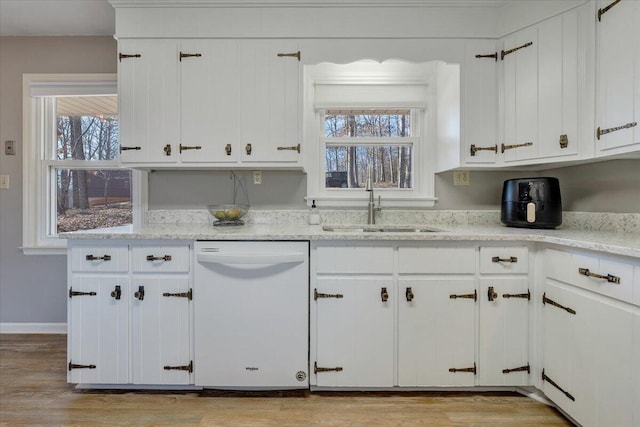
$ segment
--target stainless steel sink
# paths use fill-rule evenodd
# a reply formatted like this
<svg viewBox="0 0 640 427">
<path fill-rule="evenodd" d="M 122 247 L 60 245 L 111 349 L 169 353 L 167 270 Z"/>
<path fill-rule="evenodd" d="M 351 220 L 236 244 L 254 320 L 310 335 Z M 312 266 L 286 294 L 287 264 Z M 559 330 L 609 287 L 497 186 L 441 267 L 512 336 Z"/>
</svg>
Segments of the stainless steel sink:
<svg viewBox="0 0 640 427">
<path fill-rule="evenodd" d="M 427 226 L 411 226 L 373 225 L 326 225 L 322 227 L 322 230 L 330 232 L 361 232 L 370 233 L 368 232 L 377 233 L 414 233 L 437 232 L 442 232 L 443 230 Z"/>
</svg>

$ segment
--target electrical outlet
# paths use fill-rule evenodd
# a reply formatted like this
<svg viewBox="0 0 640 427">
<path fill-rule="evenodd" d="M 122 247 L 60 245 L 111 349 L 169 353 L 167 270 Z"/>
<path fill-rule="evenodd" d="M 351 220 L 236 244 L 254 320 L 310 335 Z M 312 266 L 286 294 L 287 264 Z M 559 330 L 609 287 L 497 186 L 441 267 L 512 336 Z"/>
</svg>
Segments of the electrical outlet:
<svg viewBox="0 0 640 427">
<path fill-rule="evenodd" d="M 260 171 L 253 171 L 253 183 L 256 184 L 262 184 L 262 172 Z"/>
<path fill-rule="evenodd" d="M 8 175 L 0 175 L 0 189 L 9 189 L 10 176 Z"/>
<path fill-rule="evenodd" d="M 460 170 L 453 172 L 453 176 L 454 186 L 466 186 L 470 185 L 470 171 Z"/>
<path fill-rule="evenodd" d="M 6 140 L 5 143 L 5 155 L 15 155 L 15 141 L 11 140 Z"/>
</svg>

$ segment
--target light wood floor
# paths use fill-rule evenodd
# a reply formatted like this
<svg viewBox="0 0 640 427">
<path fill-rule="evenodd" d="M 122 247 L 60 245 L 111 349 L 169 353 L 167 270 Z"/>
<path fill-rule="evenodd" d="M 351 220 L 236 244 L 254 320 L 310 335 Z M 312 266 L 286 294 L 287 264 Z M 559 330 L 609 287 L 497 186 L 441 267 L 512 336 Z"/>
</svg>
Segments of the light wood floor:
<svg viewBox="0 0 640 427">
<path fill-rule="evenodd" d="M 303 392 L 281 393 L 276 392 L 248 394 L 213 392 L 100 392 L 74 391 L 73 386 L 66 383 L 66 335 L 24 335 L 0 334 L 0 426 L 44 425 L 69 426 L 118 426 L 122 425 L 149 426 L 163 425 L 202 426 L 422 426 L 547 426 L 571 425 L 556 410 L 518 394 L 503 393 L 345 393 L 307 393 Z"/>
</svg>

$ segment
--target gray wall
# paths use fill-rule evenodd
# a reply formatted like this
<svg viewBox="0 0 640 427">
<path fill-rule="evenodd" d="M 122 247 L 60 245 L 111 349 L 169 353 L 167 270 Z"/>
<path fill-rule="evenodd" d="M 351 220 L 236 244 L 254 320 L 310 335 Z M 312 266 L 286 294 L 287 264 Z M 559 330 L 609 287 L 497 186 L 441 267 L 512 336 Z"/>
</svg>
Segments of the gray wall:
<svg viewBox="0 0 640 427">
<path fill-rule="evenodd" d="M 110 37 L 0 37 L 0 145 L 6 140 L 17 140 L 17 156 L 6 156 L 0 149 L 0 174 L 10 175 L 11 187 L 7 190 L 0 190 L 0 323 L 61 323 L 66 321 L 66 258 L 62 256 L 24 256 L 19 248 L 22 241 L 22 73 L 100 73 L 116 71 L 116 42 Z M 606 162 L 546 171 L 541 173 L 496 171 L 471 173 L 471 185 L 467 187 L 453 187 L 451 171 L 436 176 L 436 193 L 439 199 L 435 209 L 498 209 L 502 180 L 514 177 L 545 175 L 560 177 L 565 210 L 600 212 L 640 212 L 640 159 Z M 227 201 L 231 196 L 231 182 L 227 172 L 212 172 L 161 171 L 150 174 L 150 209 L 188 208 L 201 209 L 207 204 Z M 258 186 L 251 183 L 251 172 L 245 172 L 250 201 L 254 208 L 305 208 L 306 176 L 300 172 L 263 171 L 263 185 Z"/>
<path fill-rule="evenodd" d="M 0 158 L 0 174 L 10 175 L 10 188 L 0 190 L 0 322 L 66 323 L 66 257 L 50 255 L 42 256 L 25 256 L 19 248 L 22 244 L 22 142 L 22 73 L 116 73 L 116 41 L 111 37 L 0 37 L 0 143 L 2 147 Z M 5 140 L 16 140 L 16 156 L 6 156 L 3 149 Z"/>
<path fill-rule="evenodd" d="M 503 181 L 507 179 L 532 176 L 554 176 L 560 179 L 563 208 L 568 211 L 631 213 L 640 213 L 640 160 L 613 160 L 609 161 L 537 172 L 505 171 L 471 171 L 471 186 L 453 186 L 453 171 L 436 174 L 435 189 L 438 201 L 434 209 L 453 210 L 499 209 Z M 232 182 L 227 171 L 157 171 L 149 174 L 149 209 L 203 209 L 206 204 L 230 203 L 233 191 Z M 263 171 L 263 184 L 253 185 L 251 171 L 236 173 L 245 180 L 252 209 L 305 209 L 306 175 L 295 171 Z"/>
</svg>

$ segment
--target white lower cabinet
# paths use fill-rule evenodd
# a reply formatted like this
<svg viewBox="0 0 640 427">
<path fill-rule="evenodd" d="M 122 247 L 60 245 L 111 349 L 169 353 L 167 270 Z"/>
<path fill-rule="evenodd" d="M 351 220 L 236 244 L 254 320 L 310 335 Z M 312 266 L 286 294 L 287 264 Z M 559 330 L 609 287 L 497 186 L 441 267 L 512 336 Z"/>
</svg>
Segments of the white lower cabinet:
<svg viewBox="0 0 640 427">
<path fill-rule="evenodd" d="M 425 279 L 401 278 L 399 282 L 398 361 L 398 386 L 473 386 L 476 372 L 475 351 L 477 293 L 474 278 L 453 279 L 449 278 L 431 278 Z"/>
<path fill-rule="evenodd" d="M 82 384 L 193 385 L 193 370 L 191 336 L 191 304 L 190 247 L 188 243 L 170 245 L 134 244 L 74 243 L 69 243 L 68 334 L 68 382 Z"/>
<path fill-rule="evenodd" d="M 640 404 L 640 395 L 638 391 L 638 379 L 640 368 L 640 321 L 640 307 L 632 303 L 631 296 L 618 300 L 608 296 L 602 287 L 605 280 L 611 288 L 613 297 L 621 295 L 615 290 L 631 286 L 632 275 L 627 274 L 629 269 L 634 270 L 633 262 L 622 260 L 612 263 L 609 257 L 600 257 L 596 255 L 547 250 L 547 263 L 551 268 L 547 269 L 542 304 L 543 321 L 542 328 L 543 362 L 542 389 L 549 398 L 570 416 L 583 426 L 635 426 L 640 420 L 637 409 Z M 588 289 L 582 281 L 585 267 L 575 267 L 586 262 L 599 267 L 614 267 L 592 285 L 595 293 Z M 591 271 L 590 279 L 597 279 L 598 271 Z M 615 283 L 615 276 L 621 280 Z"/>
<path fill-rule="evenodd" d="M 190 354 L 190 307 L 192 296 L 187 277 L 142 277 L 138 276 L 132 278 L 131 326 L 132 342 L 132 371 L 134 384 L 189 384 L 193 370 Z"/>
<path fill-rule="evenodd" d="M 513 385 L 530 385 L 531 369 L 529 358 L 529 309 L 531 295 L 528 278 L 484 278 L 480 278 L 479 363 L 481 368 L 479 374 L 479 384 L 500 386 Z"/>
<path fill-rule="evenodd" d="M 94 276 L 86 274 L 76 274 L 71 276 L 68 292 L 68 369 L 67 381 L 73 383 L 90 383 L 123 384 L 128 383 L 129 355 L 128 324 L 129 324 L 128 285 L 128 276 L 120 274 L 114 275 Z"/>
<path fill-rule="evenodd" d="M 393 387 L 394 371 L 394 344 L 393 277 L 376 278 L 319 278 L 312 293 L 313 303 L 317 308 L 317 354 L 312 363 L 318 386 L 343 387 Z"/>
</svg>

